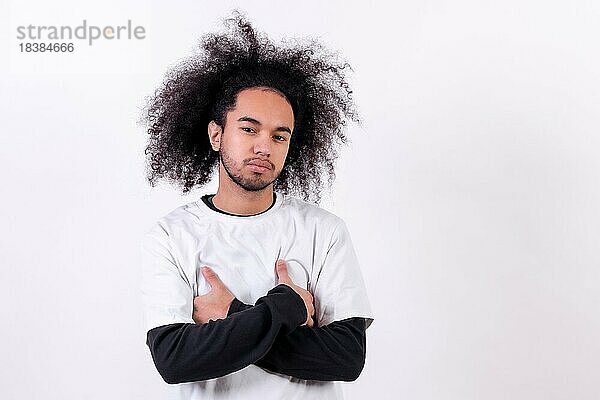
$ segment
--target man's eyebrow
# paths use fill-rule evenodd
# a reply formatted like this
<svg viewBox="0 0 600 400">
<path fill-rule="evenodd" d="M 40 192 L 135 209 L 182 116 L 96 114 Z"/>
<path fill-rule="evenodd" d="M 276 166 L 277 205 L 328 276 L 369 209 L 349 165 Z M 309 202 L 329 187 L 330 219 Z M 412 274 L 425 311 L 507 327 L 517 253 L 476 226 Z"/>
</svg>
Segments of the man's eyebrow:
<svg viewBox="0 0 600 400">
<path fill-rule="evenodd" d="M 238 119 L 239 122 L 249 122 L 257 125 L 261 125 L 260 121 L 248 116 L 243 116 Z M 292 133 L 290 128 L 286 126 L 280 126 L 275 129 L 277 131 L 283 131 L 288 132 L 291 136 L 291 132 Z"/>
<path fill-rule="evenodd" d="M 261 123 L 257 120 L 251 117 L 246 116 L 238 118 L 240 119 L 237 120 L 241 122 L 243 121 L 250 122 L 259 125 L 261 125 Z"/>
</svg>

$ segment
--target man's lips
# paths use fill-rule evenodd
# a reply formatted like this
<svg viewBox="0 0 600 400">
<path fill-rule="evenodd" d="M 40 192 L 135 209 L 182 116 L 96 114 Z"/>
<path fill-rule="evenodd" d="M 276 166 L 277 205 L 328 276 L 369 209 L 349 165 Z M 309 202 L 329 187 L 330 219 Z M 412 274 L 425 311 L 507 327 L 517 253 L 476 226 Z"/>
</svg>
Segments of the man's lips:
<svg viewBox="0 0 600 400">
<path fill-rule="evenodd" d="M 266 160 L 255 159 L 250 161 L 249 160 L 248 165 L 253 171 L 258 172 L 264 172 L 268 170 L 274 169 L 274 167 L 271 162 L 270 162 Z"/>
</svg>

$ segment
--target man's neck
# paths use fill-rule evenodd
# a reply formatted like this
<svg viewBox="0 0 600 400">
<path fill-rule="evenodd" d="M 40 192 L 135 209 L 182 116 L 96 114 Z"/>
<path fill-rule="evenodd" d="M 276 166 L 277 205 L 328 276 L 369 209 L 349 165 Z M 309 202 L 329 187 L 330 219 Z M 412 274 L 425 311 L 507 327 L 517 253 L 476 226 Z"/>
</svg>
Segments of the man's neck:
<svg viewBox="0 0 600 400">
<path fill-rule="evenodd" d="M 216 194 L 212 200 L 214 205 L 219 209 L 226 212 L 237 215 L 252 215 L 260 213 L 268 209 L 273 204 L 273 185 L 271 184 L 264 189 L 259 191 L 249 191 L 244 189 L 229 179 L 221 179 L 221 175 L 219 181 L 219 186 Z"/>
</svg>

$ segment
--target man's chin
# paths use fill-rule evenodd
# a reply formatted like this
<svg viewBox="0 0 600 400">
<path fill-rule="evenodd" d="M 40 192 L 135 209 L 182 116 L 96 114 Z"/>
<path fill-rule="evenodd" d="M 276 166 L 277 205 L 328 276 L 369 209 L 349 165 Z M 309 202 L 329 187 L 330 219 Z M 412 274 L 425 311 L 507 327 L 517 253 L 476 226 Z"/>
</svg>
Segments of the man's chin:
<svg viewBox="0 0 600 400">
<path fill-rule="evenodd" d="M 274 183 L 277 178 L 279 174 L 273 174 L 271 170 L 270 173 L 257 173 L 253 172 L 249 174 L 245 171 L 243 171 L 247 173 L 241 173 L 238 175 L 233 175 L 225 168 L 226 171 L 232 181 L 240 187 L 245 190 L 253 192 L 258 192 L 267 188 Z"/>
<path fill-rule="evenodd" d="M 239 186 L 248 191 L 252 191 L 255 192 L 263 190 L 269 187 L 274 181 L 274 180 L 246 180 L 242 182 L 236 182 Z"/>
</svg>

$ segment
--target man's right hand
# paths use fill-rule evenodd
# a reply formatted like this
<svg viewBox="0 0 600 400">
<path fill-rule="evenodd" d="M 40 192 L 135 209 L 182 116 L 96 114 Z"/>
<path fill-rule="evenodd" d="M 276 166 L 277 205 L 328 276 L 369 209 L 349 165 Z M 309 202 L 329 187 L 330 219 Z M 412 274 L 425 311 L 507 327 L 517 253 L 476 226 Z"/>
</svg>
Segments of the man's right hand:
<svg viewBox="0 0 600 400">
<path fill-rule="evenodd" d="M 276 270 L 278 277 L 278 284 L 284 284 L 292 288 L 303 300 L 307 310 L 307 321 L 302 325 L 306 325 L 313 328 L 314 323 L 313 316 L 315 312 L 313 303 L 314 299 L 311 293 L 305 289 L 295 284 L 291 279 L 288 273 L 286 261 L 282 260 L 277 260 L 276 266 Z"/>
</svg>

